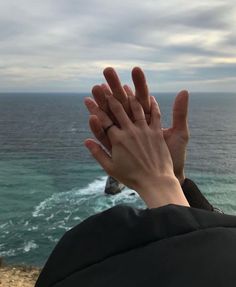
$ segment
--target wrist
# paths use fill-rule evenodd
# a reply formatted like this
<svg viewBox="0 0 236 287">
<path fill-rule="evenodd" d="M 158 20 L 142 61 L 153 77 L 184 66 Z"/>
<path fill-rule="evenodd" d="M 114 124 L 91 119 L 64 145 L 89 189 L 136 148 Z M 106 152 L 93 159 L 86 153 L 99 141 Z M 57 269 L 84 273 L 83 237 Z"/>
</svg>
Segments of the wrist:
<svg viewBox="0 0 236 287">
<path fill-rule="evenodd" d="M 184 182 L 186 177 L 185 178 L 185 174 L 183 170 L 181 173 L 176 174 L 176 178 L 177 178 L 181 186 Z"/>
<path fill-rule="evenodd" d="M 156 178 L 155 181 L 147 183 L 146 186 L 138 188 L 136 190 L 144 201 L 147 204 L 148 208 L 155 208 L 170 204 L 175 204 L 180 205 L 189 206 L 187 199 L 185 197 L 179 182 L 177 178 L 173 175 L 174 176 L 164 176 Z"/>
</svg>

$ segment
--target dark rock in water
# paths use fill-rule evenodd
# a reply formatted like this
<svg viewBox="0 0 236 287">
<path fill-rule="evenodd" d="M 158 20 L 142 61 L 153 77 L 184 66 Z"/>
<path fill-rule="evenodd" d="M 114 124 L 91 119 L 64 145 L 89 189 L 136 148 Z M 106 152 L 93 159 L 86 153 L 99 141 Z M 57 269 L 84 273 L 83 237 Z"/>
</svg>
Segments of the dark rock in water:
<svg viewBox="0 0 236 287">
<path fill-rule="evenodd" d="M 130 196 L 134 196 L 136 194 L 134 192 L 129 194 Z"/>
<path fill-rule="evenodd" d="M 104 191 L 105 193 L 110 195 L 114 195 L 121 192 L 125 187 L 125 185 L 121 183 L 112 177 L 110 176 L 108 176 L 106 183 L 105 189 Z"/>
</svg>

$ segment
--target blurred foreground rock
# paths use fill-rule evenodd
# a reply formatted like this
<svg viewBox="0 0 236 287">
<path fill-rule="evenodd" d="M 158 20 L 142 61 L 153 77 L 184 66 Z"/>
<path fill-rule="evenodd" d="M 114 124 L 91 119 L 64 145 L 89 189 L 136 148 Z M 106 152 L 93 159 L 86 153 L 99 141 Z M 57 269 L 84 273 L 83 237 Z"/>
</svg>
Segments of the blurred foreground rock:
<svg viewBox="0 0 236 287">
<path fill-rule="evenodd" d="M 4 266 L 3 262 L 0 258 L 0 287 L 34 287 L 36 281 L 38 277 L 41 270 L 39 268 L 28 266 Z"/>
</svg>

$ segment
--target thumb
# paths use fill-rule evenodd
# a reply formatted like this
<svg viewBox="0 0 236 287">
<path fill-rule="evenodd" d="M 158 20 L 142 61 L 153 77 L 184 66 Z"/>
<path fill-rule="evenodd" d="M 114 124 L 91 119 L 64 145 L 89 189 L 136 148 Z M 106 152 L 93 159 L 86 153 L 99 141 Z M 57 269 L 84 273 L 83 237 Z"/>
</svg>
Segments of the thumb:
<svg viewBox="0 0 236 287">
<path fill-rule="evenodd" d="M 183 91 L 180 92 L 176 97 L 173 109 L 173 128 L 175 128 L 181 130 L 185 129 L 187 125 L 188 109 L 188 101 L 189 97 L 188 92 L 183 90 Z"/>
<path fill-rule="evenodd" d="M 86 139 L 84 143 L 86 147 L 87 147 L 92 155 L 96 160 L 103 168 L 108 174 L 110 174 L 112 169 L 112 161 L 108 154 L 104 151 L 100 145 L 93 140 L 91 139 Z"/>
</svg>

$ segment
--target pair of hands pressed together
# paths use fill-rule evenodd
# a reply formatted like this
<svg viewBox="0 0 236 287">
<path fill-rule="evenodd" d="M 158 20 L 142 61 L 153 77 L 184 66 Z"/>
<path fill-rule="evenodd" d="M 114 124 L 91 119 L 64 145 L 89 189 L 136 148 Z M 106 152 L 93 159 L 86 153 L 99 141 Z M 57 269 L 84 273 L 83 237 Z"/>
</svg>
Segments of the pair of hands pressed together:
<svg viewBox="0 0 236 287">
<path fill-rule="evenodd" d="M 167 129 L 161 129 L 160 112 L 159 107 L 154 97 L 150 97 L 144 74 L 140 68 L 134 68 L 132 72 L 132 76 L 135 87 L 135 96 L 129 86 L 122 86 L 116 72 L 111 68 L 106 68 L 103 73 L 109 85 L 94 86 L 92 91 L 94 98 L 86 98 L 85 103 L 91 115 L 89 121 L 91 130 L 100 143 L 111 153 L 109 154 L 97 143 L 91 139 L 86 139 L 85 144 L 95 158 L 105 170 L 109 174 L 129 187 L 137 191 L 149 208 L 156 207 L 171 203 L 189 206 L 180 185 L 184 180 L 184 167 L 186 147 L 189 135 L 187 121 L 188 93 L 185 91 L 180 92 L 176 98 L 173 110 L 173 124 L 171 128 Z M 107 131 L 106 127 L 110 127 Z"/>
</svg>

